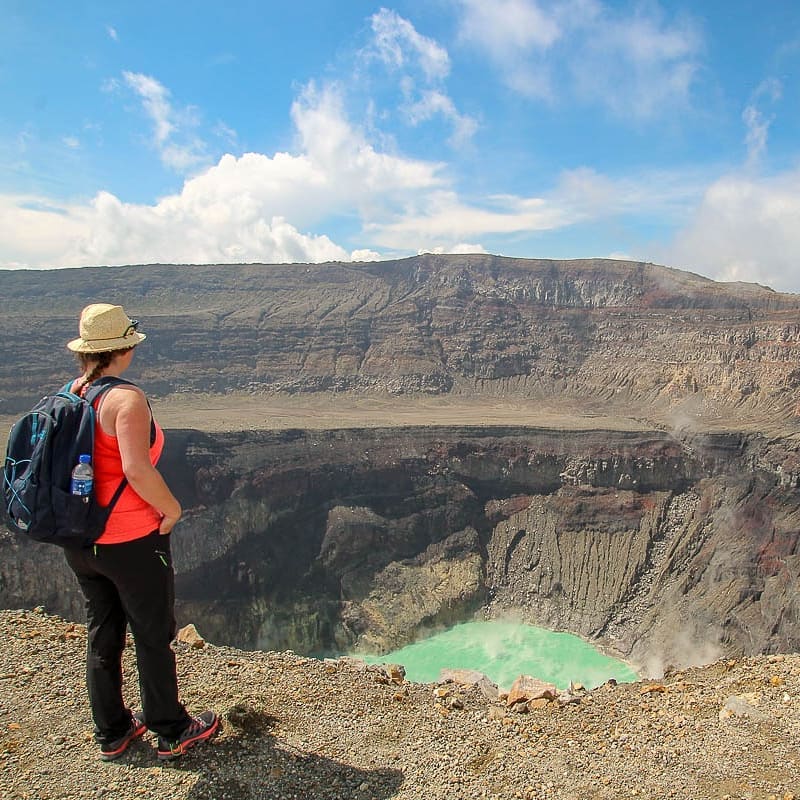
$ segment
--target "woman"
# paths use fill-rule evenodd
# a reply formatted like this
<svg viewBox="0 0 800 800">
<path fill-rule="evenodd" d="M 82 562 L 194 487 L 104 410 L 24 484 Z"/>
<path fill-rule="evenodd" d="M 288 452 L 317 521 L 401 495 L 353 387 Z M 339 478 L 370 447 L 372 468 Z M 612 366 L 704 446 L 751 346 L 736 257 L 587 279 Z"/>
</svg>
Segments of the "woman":
<svg viewBox="0 0 800 800">
<path fill-rule="evenodd" d="M 115 760 L 148 728 L 158 734 L 158 759 L 170 760 L 181 756 L 188 748 L 214 736 L 221 722 L 213 710 L 191 717 L 179 701 L 175 657 L 170 644 L 175 635 L 174 604 L 174 574 L 171 562 L 169 535 L 183 510 L 155 466 L 165 443 L 163 432 L 153 419 L 144 392 L 127 381 L 109 388 L 95 403 L 94 489 L 98 502 L 107 505 L 124 478 L 128 482 L 114 507 L 101 536 L 91 548 L 65 548 L 67 562 L 76 575 L 86 600 L 88 640 L 87 685 L 101 760 Z M 84 307 L 79 324 L 80 335 L 66 346 L 76 354 L 83 373 L 70 388 L 79 395 L 93 382 L 106 377 L 118 378 L 130 367 L 136 346 L 146 338 L 120 306 L 100 303 Z M 134 714 L 123 702 L 121 661 L 128 624 L 134 638 L 143 712 Z"/>
</svg>

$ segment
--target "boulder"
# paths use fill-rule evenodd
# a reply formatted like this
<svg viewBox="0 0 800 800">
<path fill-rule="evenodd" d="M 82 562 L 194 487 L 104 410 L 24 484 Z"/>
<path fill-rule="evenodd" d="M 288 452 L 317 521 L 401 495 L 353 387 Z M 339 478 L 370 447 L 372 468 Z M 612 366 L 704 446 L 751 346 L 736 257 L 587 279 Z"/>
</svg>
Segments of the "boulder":
<svg viewBox="0 0 800 800">
<path fill-rule="evenodd" d="M 519 703 L 523 703 L 541 699 L 548 700 L 555 700 L 558 696 L 558 691 L 555 685 L 544 682 L 531 676 L 520 675 L 513 683 L 506 702 L 507 706 L 512 707 Z"/>
</svg>

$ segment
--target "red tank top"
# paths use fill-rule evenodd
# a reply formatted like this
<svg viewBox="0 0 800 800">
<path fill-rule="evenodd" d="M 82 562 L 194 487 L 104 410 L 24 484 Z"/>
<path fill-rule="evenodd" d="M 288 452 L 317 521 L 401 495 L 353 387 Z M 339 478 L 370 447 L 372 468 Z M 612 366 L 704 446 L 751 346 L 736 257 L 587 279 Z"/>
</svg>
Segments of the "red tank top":
<svg viewBox="0 0 800 800">
<path fill-rule="evenodd" d="M 96 544 L 117 544 L 141 538 L 158 529 L 162 515 L 138 495 L 128 483 L 122 492 L 109 517 L 102 535 L 96 540 Z M 97 414 L 95 429 L 94 456 L 93 460 L 95 496 L 101 505 L 108 505 L 124 476 L 121 457 L 116 437 L 103 431 Z M 164 444 L 164 433 L 160 426 L 153 420 L 155 435 L 152 439 L 149 450 L 150 461 L 155 467 L 162 452 Z M 95 405 L 97 412 L 106 394 L 102 395 Z"/>
<path fill-rule="evenodd" d="M 130 485 L 126 486 L 110 514 L 103 533 L 97 540 L 97 544 L 114 544 L 130 541 L 145 536 L 158 528 L 161 520 L 161 514 L 138 495 Z M 116 437 L 103 432 L 98 419 L 95 429 L 94 460 L 94 483 L 97 500 L 103 505 L 108 504 L 124 476 L 121 459 Z M 149 451 L 151 464 L 156 465 L 163 449 L 164 441 L 163 429 L 154 422 L 156 437 Z"/>
</svg>

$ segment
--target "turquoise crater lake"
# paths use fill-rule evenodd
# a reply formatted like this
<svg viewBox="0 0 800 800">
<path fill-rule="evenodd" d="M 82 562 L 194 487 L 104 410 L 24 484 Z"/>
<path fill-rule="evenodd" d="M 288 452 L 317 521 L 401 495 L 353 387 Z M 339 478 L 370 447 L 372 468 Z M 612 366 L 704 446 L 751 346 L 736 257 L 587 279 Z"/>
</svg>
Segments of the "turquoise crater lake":
<svg viewBox="0 0 800 800">
<path fill-rule="evenodd" d="M 357 656 L 368 663 L 398 663 L 404 665 L 407 679 L 416 682 L 436 682 L 443 667 L 476 670 L 486 675 L 502 688 L 508 689 L 519 675 L 526 674 L 554 684 L 560 689 L 566 689 L 571 681 L 593 688 L 612 678 L 620 682 L 636 681 L 638 677 L 635 671 L 626 663 L 603 654 L 577 636 L 513 622 L 488 621 L 463 623 L 390 653 L 380 656 Z"/>
</svg>

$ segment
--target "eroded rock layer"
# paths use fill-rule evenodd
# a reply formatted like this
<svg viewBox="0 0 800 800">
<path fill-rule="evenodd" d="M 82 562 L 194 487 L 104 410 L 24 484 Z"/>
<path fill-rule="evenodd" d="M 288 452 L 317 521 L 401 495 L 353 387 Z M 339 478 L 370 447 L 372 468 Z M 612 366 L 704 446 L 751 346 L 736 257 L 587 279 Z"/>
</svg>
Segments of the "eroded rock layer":
<svg viewBox="0 0 800 800">
<path fill-rule="evenodd" d="M 371 264 L 150 266 L 71 270 L 3 272 L 0 296 L 0 413 L 16 413 L 72 369 L 64 343 L 80 309 L 88 302 L 111 298 L 145 321 L 148 359 L 136 364 L 137 375 L 152 393 L 234 391 L 299 393 L 338 392 L 539 398 L 652 419 L 691 400 L 690 415 L 726 416 L 729 412 L 799 417 L 800 298 L 751 284 L 721 284 L 685 272 L 645 263 L 595 259 L 564 261 L 503 258 L 489 255 L 429 255 Z"/>
</svg>

